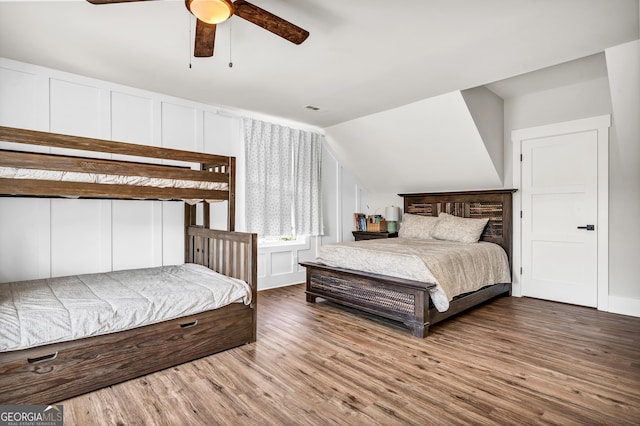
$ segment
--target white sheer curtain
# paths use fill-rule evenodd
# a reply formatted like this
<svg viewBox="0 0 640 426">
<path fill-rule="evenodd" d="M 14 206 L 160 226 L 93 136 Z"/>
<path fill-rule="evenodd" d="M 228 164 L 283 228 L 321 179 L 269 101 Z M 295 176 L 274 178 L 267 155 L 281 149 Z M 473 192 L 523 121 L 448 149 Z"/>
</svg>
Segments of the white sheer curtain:
<svg viewBox="0 0 640 426">
<path fill-rule="evenodd" d="M 292 213 L 293 190 L 292 167 L 292 141 L 288 134 L 290 129 L 257 120 L 244 119 L 246 165 L 246 222 L 248 231 L 257 233 L 261 236 L 287 236 L 292 234 Z"/>
<path fill-rule="evenodd" d="M 321 136 L 311 132 L 286 127 L 253 119 L 243 119 L 246 157 L 246 216 L 247 230 L 265 236 L 320 235 L 322 231 L 320 174 L 321 168 Z"/>
<path fill-rule="evenodd" d="M 321 171 L 322 143 L 321 136 L 315 133 L 299 131 L 296 135 L 296 139 L 293 144 L 294 154 L 294 194 L 293 201 L 294 227 L 296 235 L 322 235 L 321 180 Z"/>
</svg>

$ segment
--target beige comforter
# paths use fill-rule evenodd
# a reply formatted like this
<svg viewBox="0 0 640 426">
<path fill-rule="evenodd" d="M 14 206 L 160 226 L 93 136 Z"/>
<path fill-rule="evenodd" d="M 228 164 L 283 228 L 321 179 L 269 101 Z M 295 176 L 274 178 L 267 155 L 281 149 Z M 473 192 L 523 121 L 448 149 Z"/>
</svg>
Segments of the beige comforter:
<svg viewBox="0 0 640 426">
<path fill-rule="evenodd" d="M 476 290 L 491 284 L 511 282 L 510 269 L 506 253 L 499 245 L 487 242 L 471 243 L 460 243 L 445 241 L 402 238 L 389 238 L 328 245 L 320 247 L 317 262 L 333 266 L 437 284 L 431 292 L 431 298 L 437 310 L 443 312 L 448 309 L 449 303 L 455 296 Z"/>
</svg>

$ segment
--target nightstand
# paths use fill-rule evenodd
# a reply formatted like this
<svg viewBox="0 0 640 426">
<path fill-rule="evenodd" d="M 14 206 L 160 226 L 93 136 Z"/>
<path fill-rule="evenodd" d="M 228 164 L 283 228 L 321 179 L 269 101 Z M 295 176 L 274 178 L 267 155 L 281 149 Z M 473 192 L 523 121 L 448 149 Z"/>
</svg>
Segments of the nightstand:
<svg viewBox="0 0 640 426">
<path fill-rule="evenodd" d="M 351 231 L 356 241 L 368 240 L 373 239 L 377 239 L 394 238 L 399 236 L 397 232 L 392 233 L 386 232 L 377 232 L 355 231 Z"/>
</svg>

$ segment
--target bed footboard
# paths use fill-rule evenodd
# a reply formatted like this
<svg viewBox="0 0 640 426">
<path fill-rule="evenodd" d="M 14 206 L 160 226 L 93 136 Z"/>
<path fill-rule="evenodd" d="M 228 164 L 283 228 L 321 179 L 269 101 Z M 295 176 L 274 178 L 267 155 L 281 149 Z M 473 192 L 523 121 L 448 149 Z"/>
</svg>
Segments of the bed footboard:
<svg viewBox="0 0 640 426">
<path fill-rule="evenodd" d="M 257 234 L 209 229 L 194 225 L 186 227 L 185 263 L 193 263 L 201 265 L 227 276 L 243 280 L 249 284 L 252 292 L 251 307 L 253 314 L 252 328 L 253 334 L 251 342 L 256 341 L 257 318 Z"/>
<path fill-rule="evenodd" d="M 500 295 L 510 295 L 511 283 L 504 283 L 487 286 L 477 291 L 459 296 L 450 302 L 448 311 L 440 312 L 431 305 L 429 291 L 435 284 L 409 280 L 375 274 L 332 267 L 312 262 L 301 262 L 307 271 L 306 282 L 306 302 L 315 303 L 318 297 L 385 318 L 404 323 L 414 337 L 425 338 L 430 326 Z"/>
<path fill-rule="evenodd" d="M 311 262 L 303 262 L 299 264 L 306 267 L 307 274 L 306 285 L 306 301 L 314 303 L 318 297 L 340 304 L 354 308 L 405 324 L 414 336 L 422 338 L 426 336 L 430 324 L 429 315 L 429 289 L 435 287 L 435 284 L 397 278 L 374 274 L 366 274 L 339 268 L 334 268 Z"/>
</svg>

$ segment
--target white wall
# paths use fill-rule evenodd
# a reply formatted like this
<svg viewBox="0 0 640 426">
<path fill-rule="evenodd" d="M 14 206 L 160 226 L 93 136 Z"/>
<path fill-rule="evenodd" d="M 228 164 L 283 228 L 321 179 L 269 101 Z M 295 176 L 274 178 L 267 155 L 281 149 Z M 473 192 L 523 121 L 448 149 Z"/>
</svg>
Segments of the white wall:
<svg viewBox="0 0 640 426">
<path fill-rule="evenodd" d="M 484 86 L 459 92 L 452 92 L 339 124 L 326 129 L 328 144 L 343 160 L 346 167 L 354 173 L 351 177 L 343 179 L 343 203 L 352 205 L 358 211 L 368 214 L 384 214 L 386 206 L 403 206 L 403 200 L 397 193 L 498 188 L 502 186 L 503 162 L 503 100 Z M 351 236 L 352 225 L 342 231 L 344 240 Z M 366 188 L 366 197 L 359 197 L 363 187 L 355 181 L 360 181 Z M 344 221 L 350 220 L 350 213 L 345 210 Z"/>
<path fill-rule="evenodd" d="M 322 155 L 322 196 L 323 218 L 323 234 L 321 238 L 321 244 L 329 244 L 341 241 L 342 231 L 342 221 L 340 220 L 342 207 L 341 187 L 341 177 L 342 169 L 336 156 L 324 143 Z"/>
<path fill-rule="evenodd" d="M 324 221 L 324 234 L 320 242 L 322 244 L 327 244 L 346 241 L 353 241 L 352 233 L 355 229 L 353 214 L 357 212 L 369 213 L 367 202 L 369 194 L 367 190 L 351 172 L 343 166 L 338 156 L 326 143 L 323 149 L 323 173 L 322 178 Z"/>
<path fill-rule="evenodd" d="M 215 107 L 33 66 L 0 58 L 0 125 L 58 132 L 231 155 L 238 157 L 237 230 L 244 229 L 243 184 L 243 145 L 237 116 Z M 0 282 L 50 276 L 63 273 L 104 271 L 124 267 L 149 266 L 183 261 L 182 203 L 28 199 L 0 198 Z M 379 192 L 375 186 L 365 185 L 347 168 L 332 148 L 334 144 L 349 143 L 352 139 L 336 141 L 328 136 L 330 143 L 323 153 L 323 186 L 325 234 L 321 239 L 310 238 L 307 246 L 291 249 L 288 254 L 262 261 L 260 288 L 303 282 L 297 260 L 312 260 L 319 244 L 352 240 L 352 212 L 381 213 L 387 205 L 401 205 L 401 199 L 395 195 L 403 189 Z M 640 300 L 638 261 L 630 257 L 638 249 L 624 237 L 638 231 L 637 215 L 615 214 L 614 210 L 632 209 L 634 205 L 628 194 L 638 194 L 638 136 L 615 138 L 615 128 L 611 143 L 610 186 L 611 201 L 610 212 L 611 253 L 616 255 L 610 266 L 610 291 L 612 296 L 625 300 Z M 613 112 L 608 79 L 602 78 L 504 100 L 504 139 L 510 142 L 511 130 L 606 114 Z M 633 71 L 626 69 L 631 54 L 629 49 L 619 51 L 611 49 L 607 54 L 611 67 L 611 90 L 632 94 Z M 504 143 L 504 187 L 511 187 L 512 165 L 511 143 Z M 399 171 L 395 162 L 377 171 L 391 182 L 397 179 Z M 216 211 L 224 211 L 224 205 L 214 206 L 213 224 L 222 229 L 227 222 Z M 433 183 L 418 178 L 414 183 L 417 191 L 428 190 Z M 467 176 L 459 189 L 471 189 L 475 178 Z M 404 133 L 425 126 L 418 118 Z M 435 186 L 434 191 L 458 188 Z M 613 103 L 630 104 L 623 97 Z M 289 279 L 284 279 L 286 268 L 290 267 Z M 71 236 L 70 229 L 80 236 Z"/>
<path fill-rule="evenodd" d="M 456 91 L 356 119 L 327 128 L 327 142 L 357 179 L 365 185 L 371 194 L 378 193 L 387 194 L 392 193 L 496 188 L 502 186 L 502 180 L 498 169 L 502 168 L 501 164 L 496 168 L 461 92 Z"/>
<path fill-rule="evenodd" d="M 504 100 L 484 86 L 474 88 L 465 90 L 461 93 L 481 138 L 492 161 L 494 167 L 500 179 L 503 180 L 504 162 L 504 139 L 503 135 L 504 119 Z"/>
<path fill-rule="evenodd" d="M 609 220 L 610 251 L 609 255 L 610 269 L 610 303 L 612 310 L 635 312 L 640 316 L 640 264 L 638 260 L 640 255 L 640 73 L 640 40 L 605 50 L 609 78 L 613 116 L 612 140 L 610 146 L 610 197 Z"/>
<path fill-rule="evenodd" d="M 607 78 L 599 78 L 579 83 L 533 93 L 504 100 L 504 117 L 505 139 L 504 150 L 504 183 L 505 187 L 511 187 L 513 170 L 512 165 L 512 154 L 511 131 L 514 130 L 602 115 L 611 113 L 611 105 Z"/>
<path fill-rule="evenodd" d="M 640 224 L 638 220 L 640 213 L 640 150 L 638 131 L 638 100 L 640 93 L 638 86 L 638 60 L 637 41 L 636 45 L 607 50 L 607 64 L 609 76 L 507 99 L 504 103 L 505 117 L 504 123 L 505 131 L 505 187 L 511 187 L 513 170 L 511 134 L 513 130 L 609 114 L 614 118 L 610 134 L 609 159 L 609 282 L 609 311 L 640 316 L 640 285 L 637 278 L 640 274 L 640 264 L 637 259 L 640 248 Z M 625 136 L 621 136 L 620 121 L 624 115 L 625 119 Z M 514 236 L 514 244 L 520 244 L 519 236 Z M 616 107 L 615 103 L 621 103 L 622 107 Z M 620 98 L 615 93 L 623 94 Z"/>
<path fill-rule="evenodd" d="M 145 91 L 0 58 L 0 125 L 212 153 L 236 156 L 236 230 L 245 230 L 244 199 L 245 176 L 244 145 L 239 115 L 232 111 Z M 183 205 L 179 202 L 42 199 L 1 197 L 0 202 L 0 282 L 178 263 L 183 262 Z M 260 290 L 303 282 L 305 271 L 297 262 L 315 259 L 317 247 L 323 243 L 351 240 L 352 223 L 350 218 L 366 201 L 366 192 L 349 171 L 343 168 L 337 157 L 325 144 L 323 152 L 323 186 L 325 235 L 321 238 L 309 237 L 303 243 L 278 245 L 260 244 L 258 248 L 258 286 Z M 211 227 L 218 229 L 226 229 L 226 202 L 212 204 Z M 249 117 L 276 122 L 289 126 L 310 129 L 308 126 L 258 114 L 242 114 Z M 42 150 L 43 148 L 0 143 L 20 149 Z"/>
<path fill-rule="evenodd" d="M 215 107 L 123 86 L 0 58 L 0 125 L 226 155 L 236 156 L 236 230 L 245 230 L 244 186 L 244 147 L 239 114 Z M 46 199 L 0 197 L 0 282 L 181 263 L 184 255 L 183 204 L 178 202 Z M 302 282 L 305 270 L 297 265 L 298 261 L 315 259 L 316 239 L 311 237 L 305 244 L 276 247 L 259 247 L 259 289 Z M 211 227 L 226 230 L 226 202 L 212 204 Z M 336 229 L 337 215 L 327 217 L 330 228 Z M 244 114 L 253 118 L 278 122 L 278 118 Z M 280 120 L 283 125 L 303 128 L 307 126 Z M 43 150 L 39 147 L 19 146 L 19 149 Z M 334 170 L 339 167 L 334 159 Z M 0 143 L 5 146 L 17 145 Z"/>
<path fill-rule="evenodd" d="M 46 199 L 27 199 L 4 197 L 0 199 L 0 281 L 7 281 L 181 263 L 184 255 L 183 206 L 180 202 Z M 0 64 L 0 125 L 189 150 L 243 156 L 238 144 L 238 134 L 231 130 L 237 128 L 237 118 L 219 116 L 213 107 L 12 61 L 1 59 Z M 222 210 L 213 221 L 222 228 L 226 228 L 226 211 Z M 55 149 L 55 152 L 73 154 L 70 150 Z"/>
</svg>

